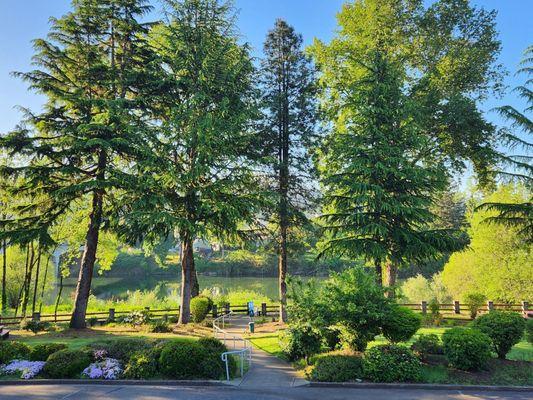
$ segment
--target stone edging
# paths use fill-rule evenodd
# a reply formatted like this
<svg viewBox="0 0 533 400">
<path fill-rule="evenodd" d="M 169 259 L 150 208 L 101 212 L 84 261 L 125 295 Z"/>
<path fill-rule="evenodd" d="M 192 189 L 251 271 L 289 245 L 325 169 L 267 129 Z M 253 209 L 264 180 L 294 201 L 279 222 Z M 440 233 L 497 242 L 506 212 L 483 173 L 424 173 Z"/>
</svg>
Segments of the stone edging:
<svg viewBox="0 0 533 400">
<path fill-rule="evenodd" d="M 222 381 L 210 380 L 111 380 L 89 379 L 37 379 L 33 380 L 0 380 L 0 386 L 17 385 L 51 385 L 60 384 L 83 385 L 93 385 L 136 386 L 224 386 L 231 387 L 231 385 Z"/>
<path fill-rule="evenodd" d="M 310 382 L 307 386 L 311 387 L 336 388 L 348 388 L 371 389 L 413 389 L 436 390 L 447 390 L 470 391 L 505 391 L 528 392 L 533 392 L 533 386 L 502 386 L 480 385 L 468 385 L 446 384 L 428 384 L 406 383 L 364 383 L 348 382 L 344 383 L 324 382 Z"/>
</svg>

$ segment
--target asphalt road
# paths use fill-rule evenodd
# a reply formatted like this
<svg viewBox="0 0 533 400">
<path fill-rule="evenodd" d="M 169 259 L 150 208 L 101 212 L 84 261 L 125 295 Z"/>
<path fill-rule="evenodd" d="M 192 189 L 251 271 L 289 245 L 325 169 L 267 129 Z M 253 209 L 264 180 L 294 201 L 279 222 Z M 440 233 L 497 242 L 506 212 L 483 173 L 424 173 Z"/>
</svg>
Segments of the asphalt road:
<svg viewBox="0 0 533 400">
<path fill-rule="evenodd" d="M 256 389 L 232 387 L 184 387 L 150 386 L 65 385 L 15 385 L 11 386 L 0 386 L 0 400 L 68 399 L 77 400 L 91 399 L 106 400 L 132 399 L 155 400 L 173 399 L 182 400 L 302 400 L 307 399 L 330 400 L 441 400 L 477 400 L 482 399 L 493 400 L 512 399 L 533 400 L 533 392 L 502 392 L 498 391 L 490 392 L 405 389 L 362 389 L 302 387 L 277 389 L 261 388 Z"/>
</svg>

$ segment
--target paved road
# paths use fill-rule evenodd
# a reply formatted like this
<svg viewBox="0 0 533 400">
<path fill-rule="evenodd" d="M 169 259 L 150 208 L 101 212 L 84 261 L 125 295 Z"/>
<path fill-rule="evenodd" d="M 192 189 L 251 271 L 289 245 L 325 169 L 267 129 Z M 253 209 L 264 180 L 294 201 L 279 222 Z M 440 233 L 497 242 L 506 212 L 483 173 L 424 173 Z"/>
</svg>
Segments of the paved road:
<svg viewBox="0 0 533 400">
<path fill-rule="evenodd" d="M 533 400 L 533 392 L 474 392 L 468 391 L 462 392 L 456 391 L 396 389 L 363 389 L 298 387 L 278 389 L 260 388 L 255 389 L 239 387 L 176 387 L 154 386 L 119 386 L 97 385 L 33 385 L 31 386 L 0 386 L 0 400 L 58 400 L 62 399 L 77 400 L 93 399 L 104 400 L 163 400 L 167 399 L 186 400 L 301 400 L 308 399 L 331 400 L 465 400 L 501 400 L 505 399 L 522 400 Z"/>
</svg>

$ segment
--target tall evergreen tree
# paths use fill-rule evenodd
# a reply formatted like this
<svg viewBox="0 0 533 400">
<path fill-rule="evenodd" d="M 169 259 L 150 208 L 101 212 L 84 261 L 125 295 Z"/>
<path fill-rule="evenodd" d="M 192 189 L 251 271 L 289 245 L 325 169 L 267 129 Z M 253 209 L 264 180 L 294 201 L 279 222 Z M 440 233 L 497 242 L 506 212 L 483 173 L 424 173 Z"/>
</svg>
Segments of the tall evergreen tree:
<svg viewBox="0 0 533 400">
<path fill-rule="evenodd" d="M 325 111 L 332 122 L 332 130 L 321 153 L 320 167 L 326 196 L 325 216 L 327 236 L 324 241 L 324 252 L 364 257 L 375 265 L 378 280 L 394 287 L 399 266 L 410 261 L 426 260 L 464 245 L 451 230 L 431 229 L 430 224 L 434 218 L 431 209 L 435 195 L 446 188 L 449 168 L 461 170 L 467 160 L 472 161 L 477 172 L 483 175 L 494 160 L 494 128 L 484 120 L 477 108 L 477 100 L 498 86 L 499 68 L 493 64 L 500 48 L 494 28 L 494 14 L 472 8 L 465 0 L 439 0 L 425 10 L 420 0 L 359 0 L 345 5 L 338 17 L 340 27 L 337 35 L 329 45 L 318 41 L 311 47 L 320 69 Z M 381 276 L 384 265 L 387 270 L 387 279 Z"/>
<path fill-rule="evenodd" d="M 72 11 L 58 19 L 52 19 L 52 27 L 47 39 L 39 39 L 34 42 L 35 51 L 34 62 L 39 68 L 31 72 L 15 74 L 28 82 L 31 88 L 48 97 L 43 112 L 33 113 L 27 110 L 24 124 L 0 140 L 0 144 L 12 153 L 23 157 L 20 165 L 1 167 L 2 175 L 21 174 L 25 179 L 13 190 L 24 194 L 29 201 L 22 209 L 24 215 L 13 221 L 8 221 L 6 235 L 21 241 L 37 238 L 44 247 L 53 242 L 49 232 L 52 225 L 75 203 L 85 204 L 89 214 L 89 219 L 70 326 L 74 328 L 85 328 L 85 319 L 100 231 L 107 217 L 110 204 L 107 200 L 114 190 L 136 190 L 135 177 L 128 163 L 144 155 L 143 115 L 144 99 L 139 96 L 139 86 L 147 81 L 145 69 L 149 62 L 144 39 L 148 27 L 137 20 L 151 9 L 144 0 L 73 0 Z"/>
<path fill-rule="evenodd" d="M 274 28 L 268 33 L 264 48 L 264 58 L 261 63 L 261 106 L 263 111 L 260 123 L 260 148 L 266 158 L 269 171 L 269 183 L 278 196 L 273 222 L 276 227 L 278 258 L 280 311 L 281 320 L 286 321 L 287 288 L 286 281 L 288 258 L 288 244 L 291 226 L 308 222 L 304 211 L 309 209 L 316 197 L 318 191 L 313 182 L 314 169 L 310 153 L 316 143 L 316 125 L 317 115 L 315 71 L 310 59 L 302 50 L 302 36 L 296 33 L 285 21 L 278 19 Z"/>
<path fill-rule="evenodd" d="M 146 165 L 145 184 L 141 195 L 131 198 L 125 197 L 122 232 L 129 239 L 158 240 L 175 232 L 181 243 L 181 302 L 179 323 L 186 324 L 190 318 L 190 300 L 195 291 L 194 241 L 199 238 L 221 238 L 238 233 L 243 223 L 251 223 L 255 214 L 258 197 L 254 193 L 258 188 L 247 154 L 252 137 L 249 122 L 253 116 L 252 100 L 253 90 L 252 80 L 253 68 L 247 46 L 239 45 L 235 30 L 231 3 L 214 0 L 166 0 L 166 22 L 153 30 L 151 42 L 159 58 L 161 90 L 153 102 L 152 107 L 159 134 L 154 139 L 154 151 L 157 155 L 156 162 Z M 145 237 L 134 237 L 147 231 Z"/>
<path fill-rule="evenodd" d="M 533 191 L 533 145 L 531 141 L 533 133 L 533 122 L 530 116 L 533 109 L 533 92 L 531 87 L 533 71 L 533 45 L 526 49 L 519 73 L 525 75 L 527 79 L 524 85 L 518 86 L 514 91 L 524 100 L 526 107 L 523 112 L 512 106 L 505 106 L 498 108 L 499 114 L 511 123 L 510 128 L 503 129 L 501 133 L 502 138 L 510 150 L 521 149 L 522 154 L 500 154 L 499 159 L 502 165 L 507 167 L 507 170 L 497 171 L 496 174 L 506 180 L 521 181 L 532 195 Z M 530 243 L 533 242 L 533 196 L 526 201 L 519 203 L 487 202 L 483 204 L 478 208 L 496 212 L 496 215 L 487 218 L 487 222 L 492 222 L 518 228 L 521 236 Z"/>
</svg>

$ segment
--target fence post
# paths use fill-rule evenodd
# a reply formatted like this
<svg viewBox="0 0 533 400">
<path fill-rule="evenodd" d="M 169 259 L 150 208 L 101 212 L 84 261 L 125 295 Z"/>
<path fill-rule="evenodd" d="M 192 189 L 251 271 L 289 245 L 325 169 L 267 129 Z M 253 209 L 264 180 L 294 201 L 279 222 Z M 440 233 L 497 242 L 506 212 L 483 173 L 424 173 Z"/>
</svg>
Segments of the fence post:
<svg viewBox="0 0 533 400">
<path fill-rule="evenodd" d="M 218 312 L 217 305 L 215 304 L 213 304 L 212 309 L 212 314 L 213 318 L 217 318 L 218 316 Z"/>
<path fill-rule="evenodd" d="M 421 304 L 421 311 L 423 315 L 427 314 L 427 301 L 422 301 Z"/>
<path fill-rule="evenodd" d="M 493 301 L 488 301 L 487 303 L 487 307 L 489 312 L 494 310 L 494 305 Z"/>
<path fill-rule="evenodd" d="M 262 316 L 267 316 L 267 305 L 266 303 L 262 303 L 261 306 L 261 312 Z"/>
<path fill-rule="evenodd" d="M 113 308 L 109 308 L 109 313 L 108 318 L 109 322 L 114 322 L 115 320 L 115 309 Z"/>
<path fill-rule="evenodd" d="M 529 303 L 526 301 L 522 301 L 522 310 L 525 314 L 526 313 L 529 311 Z"/>
<path fill-rule="evenodd" d="M 460 302 L 458 301 L 454 301 L 454 313 L 456 314 L 460 314 Z"/>
<path fill-rule="evenodd" d="M 226 303 L 225 306 L 225 314 L 229 314 L 230 312 L 230 303 Z"/>
<path fill-rule="evenodd" d="M 39 312 L 34 312 L 32 318 L 33 321 L 38 322 L 40 321 L 41 316 Z"/>
</svg>

